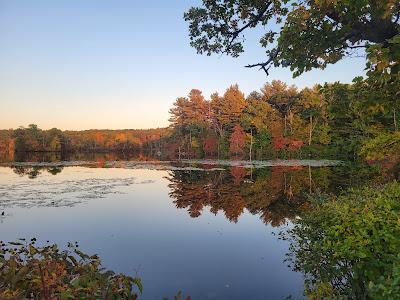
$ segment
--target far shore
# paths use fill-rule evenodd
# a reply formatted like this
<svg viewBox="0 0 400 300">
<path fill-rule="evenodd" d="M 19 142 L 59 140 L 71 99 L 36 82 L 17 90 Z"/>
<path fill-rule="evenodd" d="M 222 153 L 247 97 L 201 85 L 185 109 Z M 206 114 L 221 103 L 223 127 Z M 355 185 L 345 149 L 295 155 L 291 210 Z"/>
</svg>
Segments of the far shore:
<svg viewBox="0 0 400 300">
<path fill-rule="evenodd" d="M 312 160 L 291 159 L 285 160 L 281 159 L 267 160 L 229 160 L 207 159 L 183 159 L 181 160 L 172 160 L 126 161 L 106 161 L 102 162 L 92 161 L 70 161 L 48 162 L 10 162 L 0 163 L 0 166 L 7 167 L 63 167 L 82 166 L 95 167 L 101 165 L 101 167 L 110 168 L 143 169 L 153 169 L 172 170 L 176 169 L 207 170 L 224 170 L 220 167 L 234 167 L 253 168 L 276 167 L 320 167 L 339 166 L 344 164 L 344 161 L 320 159 Z M 203 168 L 207 166 L 213 166 L 213 168 Z"/>
</svg>

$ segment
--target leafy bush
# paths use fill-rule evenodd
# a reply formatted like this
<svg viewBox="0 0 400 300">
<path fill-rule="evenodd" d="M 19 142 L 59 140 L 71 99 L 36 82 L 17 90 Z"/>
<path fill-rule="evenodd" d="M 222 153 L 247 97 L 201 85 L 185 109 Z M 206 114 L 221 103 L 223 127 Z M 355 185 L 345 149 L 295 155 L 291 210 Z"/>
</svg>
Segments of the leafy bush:
<svg viewBox="0 0 400 300">
<path fill-rule="evenodd" d="M 55 299 L 138 299 L 138 292 L 142 294 L 142 285 L 139 278 L 134 278 L 102 269 L 100 258 L 96 255 L 90 256 L 80 251 L 76 245 L 68 244 L 68 250 L 61 251 L 56 244 L 39 247 L 35 246 L 36 238 L 28 242 L 22 239 L 16 242 L 1 243 L 0 248 L 0 299 L 42 299 L 46 300 Z"/>
<path fill-rule="evenodd" d="M 400 183 L 395 182 L 381 187 L 354 189 L 337 197 L 325 195 L 319 195 L 313 198 L 314 209 L 311 213 L 305 214 L 295 222 L 294 227 L 287 232 L 283 236 L 291 241 L 289 259 L 296 271 L 302 271 L 305 275 L 305 293 L 311 299 L 331 298 L 360 299 L 400 299 Z"/>
<path fill-rule="evenodd" d="M 400 132 L 394 132 L 396 133 L 382 134 L 375 138 L 370 140 L 367 140 L 362 147 L 360 153 L 367 159 L 384 159 L 389 157 L 399 160 L 400 158 Z"/>
</svg>

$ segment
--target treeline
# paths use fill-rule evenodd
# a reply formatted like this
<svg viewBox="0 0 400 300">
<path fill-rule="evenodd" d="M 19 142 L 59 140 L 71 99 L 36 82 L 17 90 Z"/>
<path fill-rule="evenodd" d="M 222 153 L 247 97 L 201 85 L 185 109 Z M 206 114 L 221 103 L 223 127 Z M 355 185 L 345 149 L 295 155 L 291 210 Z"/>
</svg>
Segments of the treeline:
<svg viewBox="0 0 400 300">
<path fill-rule="evenodd" d="M 400 136 L 398 130 L 400 124 L 397 116 L 400 105 L 398 92 L 399 84 L 395 82 L 383 87 L 371 77 L 367 79 L 357 78 L 351 84 L 332 83 L 299 90 L 294 86 L 290 86 L 280 81 L 273 81 L 264 85 L 261 90 L 252 92 L 246 97 L 237 85 L 232 85 L 221 95 L 214 93 L 209 99 L 205 99 L 200 90 L 192 89 L 187 97 L 178 97 L 170 111 L 173 131 L 170 143 L 175 145 L 176 156 L 181 157 L 206 156 L 217 156 L 223 158 L 237 156 L 249 159 L 261 159 L 277 157 L 300 156 L 339 157 L 356 158 L 361 155 L 371 159 L 395 156 L 400 153 Z"/>
<path fill-rule="evenodd" d="M 31 124 L 27 128 L 21 127 L 17 129 L 4 130 L 0 130 L 0 152 L 11 154 L 17 152 L 99 152 L 118 151 L 125 152 L 136 151 L 146 149 L 150 151 L 159 151 L 160 146 L 160 141 L 165 137 L 169 135 L 169 130 L 164 128 L 137 130 L 96 130 L 74 131 L 62 131 L 56 128 L 45 130 L 40 129 L 37 125 Z"/>
<path fill-rule="evenodd" d="M 238 157 L 244 159 L 263 159 L 297 157 L 335 157 L 357 159 L 400 161 L 400 119 L 398 115 L 400 108 L 400 79 L 396 76 L 389 76 L 387 80 L 381 75 L 370 74 L 367 79 L 355 78 L 352 84 L 335 83 L 301 89 L 286 84 L 280 81 L 267 82 L 259 91 L 254 91 L 246 96 L 236 84 L 231 86 L 221 95 L 215 92 L 207 100 L 199 89 L 192 89 L 187 97 L 178 97 L 170 111 L 171 128 L 164 128 L 140 130 L 106 130 L 62 131 L 58 129 L 43 130 L 32 124 L 27 127 L 13 130 L 0 130 L 0 153 L 31 152 L 51 151 L 56 152 L 120 152 L 145 151 L 150 156 L 155 155 L 167 158 L 187 158 L 214 157 L 223 158 Z"/>
</svg>

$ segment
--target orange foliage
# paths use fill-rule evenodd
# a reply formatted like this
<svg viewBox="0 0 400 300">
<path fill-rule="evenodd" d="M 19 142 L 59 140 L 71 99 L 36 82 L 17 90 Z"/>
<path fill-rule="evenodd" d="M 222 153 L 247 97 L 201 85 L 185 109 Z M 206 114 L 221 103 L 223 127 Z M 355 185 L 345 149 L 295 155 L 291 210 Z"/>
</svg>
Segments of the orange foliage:
<svg viewBox="0 0 400 300">
<path fill-rule="evenodd" d="M 94 136 L 94 138 L 97 144 L 101 146 L 104 145 L 104 141 L 105 141 L 104 135 L 100 132 L 96 132 Z"/>
<path fill-rule="evenodd" d="M 232 176 L 234 178 L 234 182 L 237 186 L 238 185 L 242 182 L 246 175 L 246 169 L 242 167 L 230 167 L 230 172 Z"/>
<path fill-rule="evenodd" d="M 244 131 L 242 127 L 238 124 L 237 123 L 233 129 L 233 132 L 230 138 L 230 152 L 233 154 L 243 154 L 245 143 L 245 138 L 246 136 Z"/>
</svg>

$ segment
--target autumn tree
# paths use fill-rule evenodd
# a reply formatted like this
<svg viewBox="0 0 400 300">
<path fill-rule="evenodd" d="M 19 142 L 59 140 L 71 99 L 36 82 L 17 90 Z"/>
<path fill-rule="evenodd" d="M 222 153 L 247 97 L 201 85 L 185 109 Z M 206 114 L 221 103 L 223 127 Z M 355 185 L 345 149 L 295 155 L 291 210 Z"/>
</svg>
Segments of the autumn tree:
<svg viewBox="0 0 400 300">
<path fill-rule="evenodd" d="M 215 130 L 219 137 L 218 150 L 218 157 L 221 152 L 229 151 L 229 144 L 228 135 L 236 124 L 240 122 L 242 112 L 246 105 L 244 94 L 239 89 L 238 85 L 231 85 L 225 92 L 223 96 L 221 96 L 217 93 L 213 93 L 210 100 L 209 105 L 210 111 L 209 118 L 211 127 Z"/>
<path fill-rule="evenodd" d="M 213 154 L 218 153 L 218 137 L 212 134 L 209 134 L 204 138 L 203 147 L 204 152 L 206 155 L 209 154 Z"/>
<path fill-rule="evenodd" d="M 208 105 L 201 91 L 197 89 L 192 89 L 189 94 L 188 97 L 189 101 L 188 102 L 188 109 L 187 113 L 188 119 L 188 123 L 196 126 L 203 127 L 206 125 L 208 113 Z"/>
<path fill-rule="evenodd" d="M 223 97 L 220 97 L 216 94 L 214 94 L 211 100 L 211 106 L 213 110 L 213 116 L 216 120 L 215 124 L 218 124 L 227 130 L 232 128 L 239 122 L 241 114 L 246 105 L 244 94 L 240 90 L 237 84 L 229 87 L 224 93 Z"/>
<path fill-rule="evenodd" d="M 44 133 L 46 141 L 46 149 L 48 150 L 57 152 L 60 151 L 64 152 L 66 150 L 65 147 L 67 140 L 65 136 L 62 131 L 56 128 L 52 128 L 52 129 L 45 131 Z"/>
<path fill-rule="evenodd" d="M 210 120 L 211 120 L 211 125 L 221 138 L 222 136 L 223 138 L 225 131 L 225 127 L 223 115 L 223 109 L 224 98 L 220 96 L 217 92 L 216 92 L 211 95 L 210 106 L 212 112 Z"/>
<path fill-rule="evenodd" d="M 274 110 L 268 102 L 264 101 L 263 95 L 258 92 L 254 91 L 250 93 L 246 100 L 246 106 L 242 113 L 241 118 L 241 124 L 244 130 L 248 133 L 250 137 L 249 148 L 249 159 L 252 159 L 253 148 L 253 144 L 260 147 L 265 149 L 267 148 L 265 143 L 266 141 L 265 137 L 270 135 L 269 131 L 272 127 L 272 123 L 277 121 L 276 118 L 276 114 L 274 114 Z M 256 139 L 253 137 L 256 136 Z"/>
<path fill-rule="evenodd" d="M 176 100 L 173 104 L 173 109 L 172 107 L 169 111 L 170 115 L 171 115 L 169 120 L 173 128 L 182 128 L 187 124 L 189 107 L 189 100 L 184 97 L 180 97 L 176 99 Z"/>
<path fill-rule="evenodd" d="M 192 89 L 187 97 L 181 97 L 176 100 L 173 107 L 170 111 L 171 116 L 170 120 L 172 127 L 178 130 L 180 134 L 188 138 L 187 145 L 190 149 L 195 148 L 199 148 L 200 144 L 199 139 L 200 136 L 208 126 L 210 122 L 210 112 L 209 103 L 205 99 L 200 90 L 196 89 Z"/>
<path fill-rule="evenodd" d="M 136 151 L 140 149 L 147 149 L 149 144 L 157 144 L 157 150 L 161 150 L 161 141 L 169 137 L 171 129 L 166 128 L 131 130 L 94 130 L 72 131 L 65 131 L 55 128 L 44 130 L 40 129 L 37 125 L 31 124 L 27 128 L 23 127 L 16 129 L 4 130 L 0 130 L 0 153 L 8 152 L 10 156 L 14 152 L 22 153 L 27 152 L 90 152 Z"/>
<path fill-rule="evenodd" d="M 0 158 L 5 159 L 11 159 L 13 156 L 15 149 L 15 139 L 13 136 L 13 130 L 0 130 Z"/>
<path fill-rule="evenodd" d="M 103 147 L 104 146 L 105 138 L 103 133 L 99 131 L 95 133 L 95 140 L 97 145 L 101 147 Z"/>
<path fill-rule="evenodd" d="M 284 130 L 283 134 L 285 135 L 293 132 L 294 113 L 292 109 L 298 98 L 298 92 L 296 86 L 288 86 L 283 82 L 278 80 L 274 80 L 270 83 L 266 83 L 261 90 L 262 93 L 265 100 L 266 101 L 279 112 L 284 122 Z"/>
<path fill-rule="evenodd" d="M 197 89 L 192 89 L 188 95 L 187 116 L 186 124 L 189 132 L 189 143 L 190 147 L 198 148 L 200 145 L 197 139 L 204 130 L 207 125 L 207 120 L 208 106 L 203 96 L 201 91 Z M 196 137 L 197 138 L 193 139 L 193 132 L 196 132 Z"/>
<path fill-rule="evenodd" d="M 233 128 L 233 131 L 230 138 L 230 152 L 233 154 L 243 154 L 245 143 L 245 133 L 242 127 L 238 124 Z"/>
<path fill-rule="evenodd" d="M 44 136 L 42 130 L 35 124 L 29 124 L 28 127 L 25 132 L 26 136 L 25 144 L 26 144 L 28 149 L 33 150 L 42 150 L 45 148 L 44 141 Z"/>
</svg>

